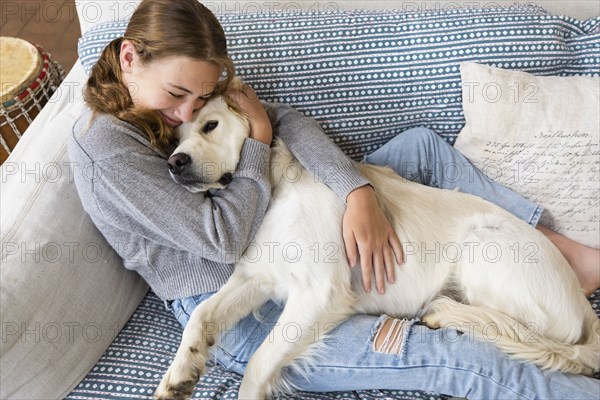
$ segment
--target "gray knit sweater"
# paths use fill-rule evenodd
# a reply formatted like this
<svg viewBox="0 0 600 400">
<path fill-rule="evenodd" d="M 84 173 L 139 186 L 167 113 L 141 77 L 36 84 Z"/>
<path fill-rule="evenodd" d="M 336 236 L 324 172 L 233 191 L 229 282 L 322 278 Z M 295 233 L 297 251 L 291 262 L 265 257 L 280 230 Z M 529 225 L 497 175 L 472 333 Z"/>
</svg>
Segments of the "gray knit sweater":
<svg viewBox="0 0 600 400">
<path fill-rule="evenodd" d="M 251 241 L 265 214 L 270 197 L 271 188 L 268 176 L 267 162 L 270 154 L 269 145 L 247 138 L 243 147 L 239 164 L 230 184 L 210 197 L 202 193 L 191 193 L 170 178 L 166 161 L 167 155 L 151 147 L 150 143 L 135 127 L 110 115 L 98 115 L 90 121 L 92 114 L 89 110 L 82 115 L 76 123 L 69 141 L 69 155 L 74 167 L 75 182 L 85 210 L 110 244 L 122 258 L 126 268 L 137 271 L 161 299 L 170 300 L 218 290 L 226 281 L 232 272 L 234 264 Z M 317 122 L 284 105 L 264 103 L 273 126 L 274 134 L 281 137 L 301 163 L 312 171 L 344 200 L 352 190 L 368 183 L 359 173 L 349 159 L 325 135 Z"/>
</svg>

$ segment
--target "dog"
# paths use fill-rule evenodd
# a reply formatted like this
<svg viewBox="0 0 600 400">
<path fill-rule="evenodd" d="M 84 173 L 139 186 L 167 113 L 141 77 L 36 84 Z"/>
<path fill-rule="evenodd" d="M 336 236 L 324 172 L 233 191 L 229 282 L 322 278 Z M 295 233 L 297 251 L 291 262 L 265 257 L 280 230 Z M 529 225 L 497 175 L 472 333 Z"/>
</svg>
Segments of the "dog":
<svg viewBox="0 0 600 400">
<path fill-rule="evenodd" d="M 249 362 L 239 390 L 240 398 L 266 398 L 282 388 L 289 390 L 281 370 L 296 360 L 312 356 L 314 348 L 329 331 L 353 314 L 385 314 L 398 318 L 418 318 L 430 328 L 466 326 L 475 339 L 485 340 L 492 325 L 497 336 L 493 343 L 508 355 L 543 368 L 590 375 L 598 370 L 600 361 L 600 321 L 582 292 L 576 276 L 563 256 L 543 234 L 499 207 L 477 197 L 455 191 L 430 188 L 401 178 L 388 168 L 357 164 L 360 171 L 374 187 L 379 200 L 403 245 L 414 244 L 412 249 L 405 247 L 405 263 L 396 268 L 396 283 L 387 285 L 385 295 L 363 290 L 360 268 L 350 268 L 343 253 L 344 244 L 340 228 L 346 204 L 296 160 L 280 139 L 275 138 L 270 157 L 271 201 L 253 243 L 292 243 L 306 250 L 302 258 L 275 251 L 271 260 L 241 257 L 228 281 L 216 294 L 196 308 L 184 330 L 179 350 L 155 393 L 158 399 L 188 398 L 204 370 L 209 350 L 220 338 L 214 327 L 228 329 L 242 318 L 256 311 L 270 298 L 286 304 L 268 340 L 262 343 Z M 179 167 L 171 170 L 172 177 L 193 192 L 223 189 L 231 179 L 243 144 L 249 134 L 249 125 L 225 97 L 214 97 L 190 121 L 179 127 L 179 144 L 168 162 Z M 341 254 L 315 257 L 308 249 L 314 244 L 334 244 Z M 279 330 L 293 322 L 301 332 L 310 332 L 291 344 Z M 439 257 L 414 251 L 415 247 L 447 253 Z M 323 328 L 317 337 L 310 329 L 316 322 Z M 292 180 L 288 175 L 292 167 L 295 172 Z M 219 165 L 216 170 L 205 165 Z"/>
</svg>

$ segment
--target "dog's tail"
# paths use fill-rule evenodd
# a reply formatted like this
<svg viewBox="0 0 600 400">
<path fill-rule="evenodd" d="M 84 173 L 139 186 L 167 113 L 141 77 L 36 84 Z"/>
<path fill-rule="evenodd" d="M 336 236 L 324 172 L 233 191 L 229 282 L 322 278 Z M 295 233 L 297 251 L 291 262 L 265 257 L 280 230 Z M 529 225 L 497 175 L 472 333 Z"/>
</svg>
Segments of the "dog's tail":
<svg viewBox="0 0 600 400">
<path fill-rule="evenodd" d="M 558 370 L 571 373 L 591 375 L 600 370 L 600 321 L 591 307 L 586 307 L 585 317 L 581 336 L 577 343 L 563 343 L 545 336 L 536 330 L 534 326 L 521 323 L 503 313 L 487 307 L 463 304 L 447 297 L 440 297 L 432 302 L 428 308 L 423 320 L 429 326 L 446 326 L 458 329 L 480 341 L 490 342 L 507 354 L 515 358 L 533 363 L 543 369 Z"/>
</svg>

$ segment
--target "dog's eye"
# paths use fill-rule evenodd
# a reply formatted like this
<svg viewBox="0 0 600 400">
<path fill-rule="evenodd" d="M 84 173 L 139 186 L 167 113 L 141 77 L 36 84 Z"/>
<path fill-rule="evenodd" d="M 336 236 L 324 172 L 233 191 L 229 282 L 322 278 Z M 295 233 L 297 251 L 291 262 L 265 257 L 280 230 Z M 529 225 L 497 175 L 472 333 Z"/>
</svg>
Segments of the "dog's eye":
<svg viewBox="0 0 600 400">
<path fill-rule="evenodd" d="M 208 133 L 215 129 L 218 125 L 219 121 L 213 120 L 215 121 L 209 121 L 203 126 L 202 130 L 204 133 Z"/>
</svg>

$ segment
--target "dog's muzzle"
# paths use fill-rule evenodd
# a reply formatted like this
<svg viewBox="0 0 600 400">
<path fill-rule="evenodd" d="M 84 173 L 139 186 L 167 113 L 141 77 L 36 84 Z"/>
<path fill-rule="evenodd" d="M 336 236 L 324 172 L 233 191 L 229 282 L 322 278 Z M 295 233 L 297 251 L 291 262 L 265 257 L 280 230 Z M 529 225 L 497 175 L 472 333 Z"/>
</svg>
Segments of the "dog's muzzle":
<svg viewBox="0 0 600 400">
<path fill-rule="evenodd" d="M 213 189 L 223 189 L 232 181 L 233 177 L 232 173 L 226 172 L 220 175 L 217 180 L 213 170 L 211 170 L 212 177 L 205 176 L 194 169 L 192 160 L 190 156 L 184 153 L 177 153 L 168 158 L 168 165 L 171 177 L 176 182 L 182 185 L 192 192 L 196 192 L 207 191 Z"/>
</svg>

